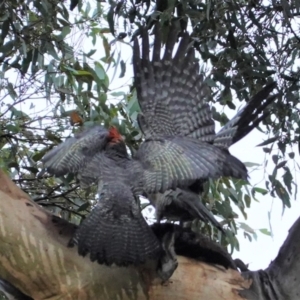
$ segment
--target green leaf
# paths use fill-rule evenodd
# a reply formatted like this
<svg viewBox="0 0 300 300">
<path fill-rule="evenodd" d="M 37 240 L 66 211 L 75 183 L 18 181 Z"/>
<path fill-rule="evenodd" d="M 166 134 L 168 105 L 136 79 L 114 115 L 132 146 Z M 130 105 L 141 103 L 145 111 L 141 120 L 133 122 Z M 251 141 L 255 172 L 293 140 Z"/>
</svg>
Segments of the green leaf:
<svg viewBox="0 0 300 300">
<path fill-rule="evenodd" d="M 276 164 L 278 163 L 278 159 L 279 159 L 278 155 L 272 155 L 272 159 L 275 165 Z"/>
<path fill-rule="evenodd" d="M 245 194 L 244 196 L 244 200 L 247 208 L 249 208 L 251 203 L 251 197 L 249 195 Z"/>
<path fill-rule="evenodd" d="M 115 36 L 114 21 L 114 11 L 115 5 L 114 5 L 111 3 L 109 11 L 107 15 L 107 21 L 109 25 L 110 32 L 111 32 L 113 36 Z"/>
<path fill-rule="evenodd" d="M 10 124 L 6 126 L 6 128 L 9 132 L 18 133 L 20 130 L 21 129 L 17 126 Z"/>
<path fill-rule="evenodd" d="M 206 84 L 211 87 L 217 87 L 217 85 L 215 81 L 209 78 L 206 78 L 205 81 Z"/>
<path fill-rule="evenodd" d="M 92 55 L 95 54 L 97 50 L 95 49 L 91 49 L 88 53 L 84 54 L 88 57 L 94 56 Z"/>
<path fill-rule="evenodd" d="M 248 238 L 249 241 L 252 242 L 252 238 L 250 234 L 245 231 L 244 230 L 244 234 L 243 232 L 245 238 Z"/>
<path fill-rule="evenodd" d="M 284 143 L 281 141 L 280 141 L 277 143 L 278 147 L 282 153 L 284 156 L 285 154 L 286 147 L 285 143 Z"/>
<path fill-rule="evenodd" d="M 69 22 L 64 19 L 58 17 L 57 20 L 64 26 L 68 26 L 71 24 Z"/>
<path fill-rule="evenodd" d="M 102 37 L 103 45 L 105 52 L 105 57 L 107 61 L 111 55 L 110 50 L 111 52 L 111 46 L 107 39 L 103 34 Z"/>
<path fill-rule="evenodd" d="M 269 192 L 267 190 L 262 188 L 256 187 L 253 188 L 254 191 L 263 195 L 265 195 Z"/>
<path fill-rule="evenodd" d="M 243 222 L 240 222 L 240 228 L 250 233 L 255 233 L 254 228 L 253 230 L 250 226 Z"/>
<path fill-rule="evenodd" d="M 49 151 L 49 148 L 44 148 L 44 149 L 35 153 L 31 158 L 32 160 L 36 162 L 41 160 L 42 158 L 46 153 L 47 152 Z"/>
<path fill-rule="evenodd" d="M 32 59 L 33 55 L 33 50 L 31 49 L 32 50 L 28 51 L 26 56 L 23 60 L 21 66 L 21 71 L 24 76 L 26 74 Z"/>
<path fill-rule="evenodd" d="M 279 169 L 285 166 L 287 162 L 288 161 L 284 161 L 280 162 L 279 164 L 277 164 L 276 168 Z"/>
<path fill-rule="evenodd" d="M 49 54 L 54 58 L 58 60 L 59 60 L 59 58 L 55 49 L 52 43 L 50 42 L 45 42 L 45 46 Z"/>
<path fill-rule="evenodd" d="M 285 168 L 286 171 L 284 175 L 283 176 L 283 180 L 286 187 L 287 187 L 290 194 L 292 193 L 292 186 L 291 186 L 293 181 L 293 177 L 289 169 L 290 168 Z"/>
<path fill-rule="evenodd" d="M 8 33 L 10 25 L 11 20 L 9 19 L 5 20 L 2 24 L 1 31 L 1 39 L 3 42 L 6 37 Z"/>
<path fill-rule="evenodd" d="M 261 166 L 261 164 L 249 162 L 244 162 L 244 165 L 247 167 L 256 167 Z"/>
<path fill-rule="evenodd" d="M 121 92 L 113 92 L 109 94 L 114 97 L 118 97 L 123 96 L 124 98 L 125 94 L 123 91 L 119 91 Z"/>
<path fill-rule="evenodd" d="M 77 212 L 85 211 L 86 210 L 90 207 L 90 203 L 88 202 L 86 202 L 80 206 L 77 210 Z"/>
<path fill-rule="evenodd" d="M 291 206 L 290 202 L 290 198 L 286 190 L 281 183 L 277 180 L 275 180 L 273 184 L 274 184 L 275 190 L 275 191 L 277 195 L 282 201 L 284 206 L 286 206 L 290 208 Z"/>
<path fill-rule="evenodd" d="M 8 41 L 7 43 L 0 47 L 0 53 L 4 53 L 3 54 L 8 56 L 12 54 L 13 53 L 11 53 L 15 45 L 15 41 L 13 40 Z"/>
<path fill-rule="evenodd" d="M 239 250 L 239 243 L 235 235 L 230 231 L 226 231 L 226 238 L 231 246 L 231 252 L 235 251 L 234 250 L 235 248 L 238 252 Z"/>
<path fill-rule="evenodd" d="M 57 135 L 52 132 L 48 130 L 45 131 L 45 136 L 51 141 L 55 142 L 56 143 L 61 143 L 62 141 Z"/>
<path fill-rule="evenodd" d="M 92 76 L 91 72 L 83 70 L 73 70 L 73 74 L 77 76 L 91 76 L 92 78 L 93 74 Z"/>
<path fill-rule="evenodd" d="M 111 81 L 112 80 L 113 82 L 116 75 L 117 71 L 117 66 L 118 68 L 121 58 L 121 54 L 122 53 L 118 52 L 117 59 L 115 63 L 115 67 Z"/>
<path fill-rule="evenodd" d="M 271 233 L 268 229 L 264 228 L 263 229 L 259 229 L 260 232 L 268 236 L 271 236 Z"/>
<path fill-rule="evenodd" d="M 121 72 L 119 78 L 123 78 L 125 74 L 126 70 L 126 65 L 124 61 L 122 59 L 120 62 Z"/>
<path fill-rule="evenodd" d="M 99 62 L 95 62 L 95 71 L 97 75 L 100 80 L 104 80 L 106 75 L 105 71 L 103 67 Z"/>
<path fill-rule="evenodd" d="M 277 136 L 275 136 L 273 137 L 269 139 L 268 139 L 262 143 L 257 145 L 258 146 L 263 146 L 273 143 L 278 140 L 279 137 Z"/>
<path fill-rule="evenodd" d="M 33 55 L 31 63 L 31 70 L 32 74 L 34 74 L 38 71 L 39 67 L 37 64 L 39 56 L 39 52 L 38 49 L 33 49 Z"/>
<path fill-rule="evenodd" d="M 11 118 L 16 117 L 16 119 L 30 119 L 30 117 L 24 112 L 20 110 L 19 110 L 12 106 L 13 107 L 10 107 L 11 114 Z"/>
<path fill-rule="evenodd" d="M 71 31 L 71 30 L 70 26 L 64 26 L 61 32 L 60 37 L 62 40 L 66 38 L 66 37 Z"/>
<path fill-rule="evenodd" d="M 24 166 L 22 168 L 27 170 L 31 172 L 32 173 L 36 174 L 40 171 L 36 168 L 34 167 L 30 167 Z"/>
</svg>

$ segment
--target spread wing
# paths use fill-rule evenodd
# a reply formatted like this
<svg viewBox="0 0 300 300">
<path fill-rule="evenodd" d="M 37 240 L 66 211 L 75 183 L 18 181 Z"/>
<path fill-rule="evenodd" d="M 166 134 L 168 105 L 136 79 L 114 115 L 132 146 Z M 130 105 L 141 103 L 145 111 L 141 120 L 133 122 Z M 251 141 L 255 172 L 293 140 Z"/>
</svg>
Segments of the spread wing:
<svg viewBox="0 0 300 300">
<path fill-rule="evenodd" d="M 266 109 L 277 97 L 269 95 L 276 86 L 275 82 L 269 83 L 260 91 L 252 97 L 245 107 L 216 134 L 211 109 L 209 105 L 212 101 L 210 89 L 203 81 L 203 77 L 199 72 L 199 65 L 194 52 L 189 34 L 185 32 L 177 44 L 178 31 L 176 22 L 171 25 L 163 57 L 161 57 L 162 39 L 162 30 L 158 23 L 154 30 L 154 43 L 152 61 L 149 57 L 149 37 L 146 30 L 142 31 L 142 50 L 141 54 L 137 37 L 134 42 L 134 49 L 133 62 L 137 94 L 142 113 L 137 117 L 141 129 L 147 136 L 164 135 L 189 136 L 204 141 L 213 143 L 219 147 L 227 149 L 233 144 L 245 136 L 270 114 Z M 176 54 L 172 55 L 175 50 Z"/>
<path fill-rule="evenodd" d="M 275 87 L 277 83 L 270 83 L 250 99 L 246 106 L 216 134 L 211 110 L 209 104 L 212 99 L 210 90 L 203 80 L 203 76 L 199 74 L 199 65 L 191 45 L 191 39 L 188 33 L 184 33 L 177 44 L 178 32 L 175 22 L 171 27 L 167 40 L 164 53 L 161 58 L 162 40 L 161 28 L 157 24 L 155 28 L 152 60 L 150 56 L 149 37 L 146 29 L 142 33 L 141 52 L 138 40 L 134 40 L 134 49 L 133 62 L 135 78 L 135 85 L 142 114 L 138 114 L 138 122 L 148 141 L 140 147 L 138 154 L 145 169 L 145 180 L 148 193 L 165 191 L 169 187 L 188 186 L 190 179 L 202 179 L 215 178 L 221 176 L 230 176 L 247 179 L 247 172 L 245 166 L 237 159 L 229 154 L 227 150 L 231 145 L 245 136 L 263 120 L 268 114 L 267 107 L 277 96 L 268 96 Z M 156 193 L 156 208 L 164 207 L 170 202 L 180 207 L 192 215 L 204 219 L 199 212 L 203 212 L 200 201 L 195 201 L 197 196 L 176 198 L 179 194 L 168 190 L 164 195 Z M 150 138 L 158 135 L 161 136 L 165 135 L 181 137 L 185 136 L 194 138 L 209 144 L 172 139 L 158 141 Z M 214 144 L 214 148 L 210 144 Z"/>
<path fill-rule="evenodd" d="M 148 193 L 163 192 L 171 188 L 188 186 L 197 179 L 217 178 L 221 176 L 230 176 L 247 180 L 247 170 L 243 163 L 227 152 L 215 146 L 192 138 L 184 137 L 161 137 L 163 138 L 150 139 L 146 140 L 140 147 L 136 154 L 135 161 L 139 162 L 135 166 L 136 173 L 141 167 L 143 171 L 143 181 L 144 190 Z"/>
<path fill-rule="evenodd" d="M 109 136 L 109 132 L 104 128 L 100 126 L 95 126 L 95 127 L 87 129 L 82 132 L 75 134 L 75 136 L 66 140 L 66 141 L 57 146 L 47 153 L 42 159 L 45 169 L 51 174 L 58 176 L 64 175 L 68 173 L 76 174 L 83 170 L 86 166 L 96 154 L 103 150 L 106 145 L 108 141 Z"/>
<path fill-rule="evenodd" d="M 83 256 L 89 254 L 91 261 L 96 261 L 101 264 L 105 264 L 110 265 L 114 263 L 119 266 L 126 266 L 132 264 L 139 264 L 144 263 L 147 259 L 158 258 L 161 251 L 160 243 L 144 219 L 140 211 L 140 208 L 129 187 L 115 180 L 111 181 L 106 181 L 99 184 L 99 200 L 95 207 L 87 217 L 81 224 L 70 243 L 71 244 L 77 244 L 79 254 Z"/>
<path fill-rule="evenodd" d="M 126 162 L 128 159 L 126 147 L 125 143 L 120 139 L 120 135 L 115 128 L 108 130 L 100 126 L 95 126 L 77 134 L 73 137 L 68 139 L 48 152 L 42 159 L 45 170 L 51 174 L 58 176 L 64 175 L 68 173 L 75 174 L 79 180 L 82 188 L 86 188 L 100 179 L 105 180 L 109 180 L 112 178 L 122 180 L 126 179 L 124 173 L 124 169 L 119 166 L 115 158 Z"/>
<path fill-rule="evenodd" d="M 114 263 L 120 266 L 143 263 L 148 259 L 159 258 L 161 247 L 156 237 L 142 216 L 138 203 L 133 193 L 126 169 L 121 167 L 123 162 L 125 165 L 128 159 L 124 142 L 119 140 L 110 143 L 110 132 L 100 127 L 96 127 L 81 133 L 59 145 L 44 156 L 43 161 L 47 171 L 52 174 L 61 175 L 68 173 L 76 174 L 82 187 L 86 187 L 97 181 L 99 198 L 96 205 L 79 227 L 69 245 L 77 244 L 79 254 L 84 256 L 89 253 L 91 260 L 110 265 Z M 115 161 L 119 160 L 119 164 Z"/>
<path fill-rule="evenodd" d="M 149 57 L 149 39 L 147 31 L 143 29 L 142 36 L 142 53 L 140 53 L 139 43 L 136 37 L 134 44 L 134 49 L 133 60 L 135 84 L 139 103 L 143 114 L 138 117 L 139 124 L 141 128 L 147 136 L 162 135 L 166 135 L 189 136 L 203 140 L 210 141 L 215 135 L 215 126 L 209 104 L 211 97 L 210 89 L 203 81 L 203 77 L 199 72 L 199 64 L 195 56 L 195 52 L 191 46 L 191 40 L 189 34 L 185 32 L 180 41 L 175 55 L 173 55 L 178 35 L 177 22 L 172 25 L 168 36 L 163 57 L 161 59 L 162 37 L 160 25 L 156 25 L 154 34 L 155 36 L 152 61 Z"/>
</svg>

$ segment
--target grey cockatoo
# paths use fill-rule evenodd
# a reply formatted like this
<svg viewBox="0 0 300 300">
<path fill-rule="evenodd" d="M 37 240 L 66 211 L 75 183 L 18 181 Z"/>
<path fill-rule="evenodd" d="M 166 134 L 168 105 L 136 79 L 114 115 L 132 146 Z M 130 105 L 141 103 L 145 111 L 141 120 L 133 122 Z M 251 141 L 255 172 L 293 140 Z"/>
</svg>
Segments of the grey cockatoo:
<svg viewBox="0 0 300 300">
<path fill-rule="evenodd" d="M 212 99 L 210 88 L 205 84 L 203 76 L 199 72 L 199 63 L 196 58 L 191 37 L 187 32 L 183 33 L 180 42 L 176 43 L 178 36 L 178 30 L 175 23 L 170 28 L 163 54 L 161 56 L 162 42 L 162 30 L 158 24 L 154 30 L 154 42 L 152 59 L 150 59 L 149 35 L 146 30 L 142 30 L 141 49 L 137 38 L 135 39 L 133 60 L 135 85 L 141 112 L 138 116 L 138 123 L 146 138 L 157 136 L 189 137 L 202 141 L 197 151 L 204 147 L 208 150 L 202 152 L 201 163 L 204 169 L 212 158 L 219 160 L 218 154 L 226 155 L 227 163 L 230 164 L 228 148 L 246 135 L 270 114 L 266 107 L 276 99 L 276 95 L 269 95 L 276 86 L 276 82 L 271 82 L 251 98 L 245 107 L 241 110 L 216 134 L 215 129 L 215 124 L 210 106 Z M 156 208 L 156 214 L 158 222 L 163 216 L 179 220 L 185 220 L 197 218 L 205 221 L 209 221 L 219 228 L 218 224 L 211 213 L 200 200 L 199 195 L 202 191 L 203 184 L 209 177 L 205 179 L 197 180 L 187 188 L 179 188 L 162 193 L 148 194 L 148 198 Z M 217 148 L 222 151 L 217 154 L 209 151 Z M 247 178 L 243 175 L 237 178 Z M 177 49 L 174 56 L 175 45 Z"/>
<path fill-rule="evenodd" d="M 92 261 L 96 260 L 100 263 L 121 265 L 140 264 L 151 258 L 158 258 L 162 252 L 162 248 L 155 235 L 145 221 L 140 211 L 138 199 L 140 195 L 157 195 L 172 191 L 190 195 L 192 204 L 182 205 L 182 213 L 191 211 L 199 218 L 210 221 L 220 228 L 213 216 L 198 199 L 197 191 L 199 183 L 211 178 L 226 176 L 247 180 L 247 170 L 244 164 L 228 152 L 227 148 L 257 125 L 254 120 L 253 125 L 239 126 L 241 117 L 249 118 L 248 114 L 240 113 L 217 134 L 214 130 L 214 124 L 208 102 L 211 96 L 198 72 L 198 66 L 188 33 L 184 33 L 175 56 L 171 57 L 177 36 L 177 31 L 172 29 L 167 43 L 164 57 L 160 59 L 161 41 L 158 27 L 156 27 L 153 60 L 149 60 L 149 43 L 147 35 L 142 35 L 143 47 L 141 59 L 137 38 L 134 44 L 134 67 L 135 81 L 139 102 L 144 115 L 139 115 L 139 124 L 147 136 L 133 157 L 128 156 L 125 144 L 121 136 L 115 128 L 106 129 L 101 126 L 95 126 L 80 133 L 62 143 L 45 155 L 42 160 L 47 171 L 51 174 L 59 176 L 69 173 L 76 174 L 83 188 L 97 182 L 99 199 L 94 208 L 79 227 L 71 242 L 78 245 L 79 254 L 84 255 L 89 253 Z M 262 91 L 260 97 L 262 102 L 276 85 L 272 83 Z M 181 203 L 180 194 L 175 201 Z M 267 104 L 260 107 L 262 111 Z M 188 198 L 184 197 L 182 204 Z"/>
</svg>

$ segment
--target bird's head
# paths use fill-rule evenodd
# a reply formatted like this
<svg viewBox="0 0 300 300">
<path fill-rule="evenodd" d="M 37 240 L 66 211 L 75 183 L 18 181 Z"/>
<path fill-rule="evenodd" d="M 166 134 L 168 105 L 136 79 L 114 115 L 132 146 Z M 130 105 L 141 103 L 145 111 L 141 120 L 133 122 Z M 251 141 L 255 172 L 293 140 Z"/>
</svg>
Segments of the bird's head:
<svg viewBox="0 0 300 300">
<path fill-rule="evenodd" d="M 128 154 L 127 153 L 126 146 L 124 140 L 124 139 L 116 127 L 112 126 L 109 128 L 108 135 L 108 143 L 106 147 L 106 150 L 115 154 L 119 156 L 126 156 L 126 158 Z"/>
<path fill-rule="evenodd" d="M 115 126 L 111 126 L 109 129 L 108 137 L 109 141 L 109 143 L 115 143 L 124 142 L 124 140 L 122 136 L 118 130 Z"/>
</svg>

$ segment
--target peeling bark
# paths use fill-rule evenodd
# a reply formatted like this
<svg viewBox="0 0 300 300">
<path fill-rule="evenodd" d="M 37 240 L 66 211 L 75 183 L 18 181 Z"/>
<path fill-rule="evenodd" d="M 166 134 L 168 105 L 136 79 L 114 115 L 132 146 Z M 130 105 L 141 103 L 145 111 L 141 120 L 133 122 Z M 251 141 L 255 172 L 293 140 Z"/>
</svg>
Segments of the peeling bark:
<svg viewBox="0 0 300 300">
<path fill-rule="evenodd" d="M 114 267 L 109 267 L 90 262 L 88 258 L 79 257 L 76 248 L 68 248 L 67 244 L 76 226 L 54 216 L 37 205 L 8 178 L 4 173 L 0 171 L 0 277 L 11 283 L 21 291 L 34 299 L 62 299 L 66 300 L 71 299 L 156 299 L 190 299 L 228 299 L 232 300 L 241 299 L 300 299 L 299 295 L 300 285 L 297 278 L 299 267 L 300 232 L 296 229 L 300 226 L 299 219 L 291 229 L 289 236 L 280 251 L 278 256 L 265 271 L 251 272 L 240 272 L 215 265 L 211 265 L 186 257 L 178 256 L 179 265 L 170 280 L 163 284 L 155 275 L 155 263 L 151 262 L 139 268 L 130 267 L 126 268 Z"/>
</svg>

